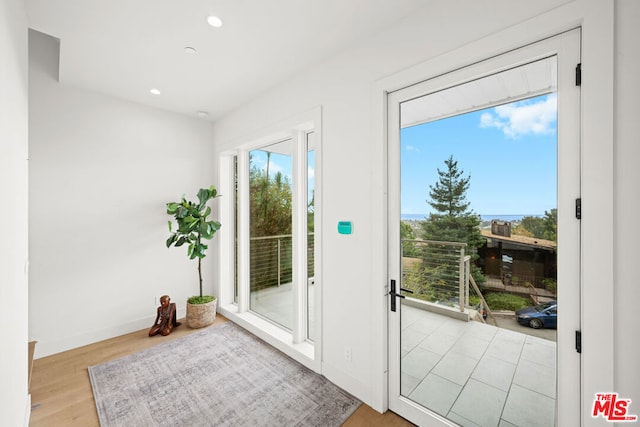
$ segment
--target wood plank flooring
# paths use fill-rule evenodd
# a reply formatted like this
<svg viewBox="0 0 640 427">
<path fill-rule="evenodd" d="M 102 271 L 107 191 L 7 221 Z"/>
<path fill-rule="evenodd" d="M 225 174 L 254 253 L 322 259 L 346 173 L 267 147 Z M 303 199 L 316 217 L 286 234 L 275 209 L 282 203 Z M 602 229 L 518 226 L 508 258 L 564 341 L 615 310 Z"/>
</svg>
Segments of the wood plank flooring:
<svg viewBox="0 0 640 427">
<path fill-rule="evenodd" d="M 32 409 L 30 423 L 30 427 L 98 427 L 99 423 L 87 368 L 148 348 L 163 342 L 184 336 L 196 331 L 187 327 L 182 318 L 183 325 L 177 328 L 167 337 L 148 337 L 146 329 L 46 357 L 34 360 L 31 381 Z M 391 412 L 380 414 L 363 403 L 343 425 L 347 427 L 401 427 L 414 425 Z M 227 321 L 223 316 L 217 315 L 215 324 Z"/>
</svg>

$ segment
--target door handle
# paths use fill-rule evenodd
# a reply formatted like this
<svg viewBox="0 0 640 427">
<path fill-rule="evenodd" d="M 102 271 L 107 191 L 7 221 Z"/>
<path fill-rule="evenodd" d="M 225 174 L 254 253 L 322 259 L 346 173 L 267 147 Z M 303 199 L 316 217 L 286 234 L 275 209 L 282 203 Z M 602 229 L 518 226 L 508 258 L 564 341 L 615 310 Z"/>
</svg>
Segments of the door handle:
<svg viewBox="0 0 640 427">
<path fill-rule="evenodd" d="M 404 300 L 405 296 L 401 294 L 396 292 L 396 281 L 397 280 L 393 279 L 390 282 L 390 292 L 387 294 L 391 296 L 390 305 L 390 307 L 391 311 L 396 312 L 396 297 L 403 298 Z M 400 287 L 400 291 L 408 292 L 409 293 L 413 293 L 413 291 L 407 289 L 401 288 Z"/>
</svg>

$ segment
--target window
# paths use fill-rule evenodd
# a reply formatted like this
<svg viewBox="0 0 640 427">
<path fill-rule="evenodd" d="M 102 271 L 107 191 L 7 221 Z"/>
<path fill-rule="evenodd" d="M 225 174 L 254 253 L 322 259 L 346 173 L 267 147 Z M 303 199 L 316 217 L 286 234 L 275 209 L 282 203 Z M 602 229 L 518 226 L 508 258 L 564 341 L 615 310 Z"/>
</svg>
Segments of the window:
<svg viewBox="0 0 640 427">
<path fill-rule="evenodd" d="M 314 120 L 279 131 L 246 144 L 222 157 L 222 190 L 234 196 L 224 202 L 221 211 L 227 222 L 233 223 L 221 237 L 221 268 L 221 313 L 256 333 L 256 329 L 308 358 L 312 369 L 319 370 L 319 350 L 317 321 L 319 305 L 320 282 L 317 274 L 318 250 L 317 220 L 320 194 L 316 191 L 319 134 L 314 128 Z M 282 350 L 275 342 L 269 342 Z"/>
</svg>

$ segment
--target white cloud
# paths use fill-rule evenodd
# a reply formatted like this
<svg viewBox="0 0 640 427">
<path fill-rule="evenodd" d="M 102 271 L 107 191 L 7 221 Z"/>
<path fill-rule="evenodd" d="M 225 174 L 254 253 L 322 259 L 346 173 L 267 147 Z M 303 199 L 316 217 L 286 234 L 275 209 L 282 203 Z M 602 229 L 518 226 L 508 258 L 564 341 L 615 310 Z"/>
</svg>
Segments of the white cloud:
<svg viewBox="0 0 640 427">
<path fill-rule="evenodd" d="M 411 151 L 415 152 L 420 153 L 420 149 L 414 146 L 410 145 L 406 145 L 406 151 Z"/>
<path fill-rule="evenodd" d="M 278 173 L 278 172 L 283 173 L 284 171 L 283 167 L 277 164 L 272 160 L 270 160 L 269 163 L 269 171 L 270 175 L 272 175 Z M 265 166 L 265 170 L 266 172 L 266 168 Z"/>
<path fill-rule="evenodd" d="M 277 163 L 272 159 L 270 159 L 269 164 L 269 174 L 272 178 L 279 172 L 286 176 L 290 177 L 285 170 L 285 168 Z M 266 158 L 262 158 L 257 156 L 251 160 L 262 172 L 266 173 L 267 169 L 267 165 Z"/>
<path fill-rule="evenodd" d="M 539 135 L 544 134 L 552 134 L 556 132 L 557 110 L 557 95 L 551 94 L 544 99 L 536 102 L 528 101 L 522 101 L 495 107 L 492 112 L 486 112 L 481 115 L 480 127 L 494 127 L 502 130 L 506 137 L 515 139 L 522 135 L 533 134 Z"/>
</svg>

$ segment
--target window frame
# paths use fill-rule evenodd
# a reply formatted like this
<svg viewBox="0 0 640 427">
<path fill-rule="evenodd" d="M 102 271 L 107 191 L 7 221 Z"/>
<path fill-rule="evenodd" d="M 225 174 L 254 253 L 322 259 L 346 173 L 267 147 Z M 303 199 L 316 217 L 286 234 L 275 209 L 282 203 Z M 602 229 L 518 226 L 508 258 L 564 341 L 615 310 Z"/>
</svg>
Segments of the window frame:
<svg viewBox="0 0 640 427">
<path fill-rule="evenodd" d="M 316 372 L 321 373 L 321 264 L 321 148 L 321 107 L 277 125 L 247 138 L 233 149 L 220 153 L 220 183 L 221 193 L 230 195 L 220 199 L 220 221 L 224 225 L 219 232 L 220 244 L 219 273 L 219 312 L 223 315 Z M 249 248 L 250 229 L 249 184 L 249 152 L 286 139 L 292 139 L 293 174 L 292 193 L 293 215 L 292 219 L 294 282 L 300 284 L 293 287 L 294 309 L 293 327 L 290 331 L 250 311 L 249 285 L 250 281 Z M 310 320 L 307 311 L 308 298 L 307 291 L 307 222 L 308 136 L 312 131 L 314 135 L 314 193 L 315 201 L 314 224 L 315 241 L 314 248 L 314 317 Z M 308 339 L 308 321 L 314 321 L 314 341 Z M 235 301 L 236 272 L 238 296 Z M 236 253 L 236 226 L 238 243 Z"/>
</svg>

